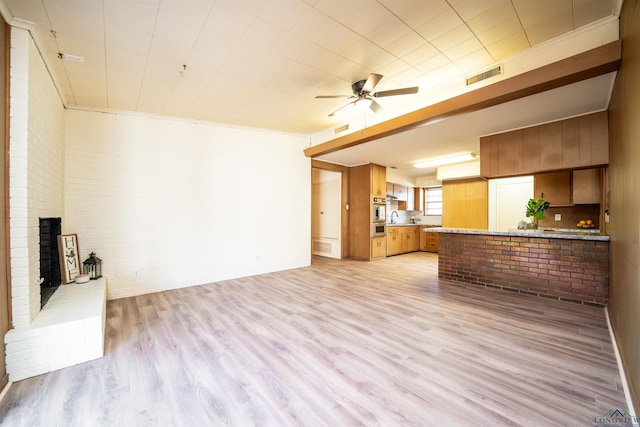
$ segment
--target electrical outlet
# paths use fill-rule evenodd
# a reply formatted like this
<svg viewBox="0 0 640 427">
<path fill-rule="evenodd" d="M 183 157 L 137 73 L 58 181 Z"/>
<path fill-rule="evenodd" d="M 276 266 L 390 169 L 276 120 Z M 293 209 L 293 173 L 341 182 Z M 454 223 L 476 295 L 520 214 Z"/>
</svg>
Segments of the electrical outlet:
<svg viewBox="0 0 640 427">
<path fill-rule="evenodd" d="M 555 221 L 561 221 L 561 214 L 555 214 Z"/>
</svg>

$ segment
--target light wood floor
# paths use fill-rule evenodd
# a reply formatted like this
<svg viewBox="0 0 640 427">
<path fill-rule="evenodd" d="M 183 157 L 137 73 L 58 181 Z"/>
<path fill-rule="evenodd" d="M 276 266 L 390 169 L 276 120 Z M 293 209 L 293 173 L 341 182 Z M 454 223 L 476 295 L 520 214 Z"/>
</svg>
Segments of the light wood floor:
<svg viewBox="0 0 640 427">
<path fill-rule="evenodd" d="M 108 302 L 106 353 L 104 358 L 15 383 L 0 405 L 2 425 L 21 426 L 399 426 L 503 426 L 593 426 L 593 419 L 609 409 L 626 407 L 603 309 L 438 281 L 436 254 L 416 253 L 370 262 L 315 259 L 310 267 Z"/>
</svg>

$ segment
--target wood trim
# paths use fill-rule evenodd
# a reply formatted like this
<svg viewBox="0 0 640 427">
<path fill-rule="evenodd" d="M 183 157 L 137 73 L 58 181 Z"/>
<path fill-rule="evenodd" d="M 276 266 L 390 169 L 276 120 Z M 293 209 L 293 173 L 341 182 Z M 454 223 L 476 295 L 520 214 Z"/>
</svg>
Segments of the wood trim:
<svg viewBox="0 0 640 427">
<path fill-rule="evenodd" d="M 10 235 L 9 237 L 10 225 L 9 192 L 9 135 L 10 123 L 9 119 L 10 97 L 10 50 L 11 28 L 2 18 L 1 22 L 4 35 L 4 75 L 5 99 L 3 100 L 5 108 L 4 120 L 4 135 L 1 134 L 4 153 L 3 172 L 4 177 L 3 200 L 3 206 L 5 218 L 4 224 L 0 225 L 4 228 L 4 240 L 2 243 L 5 247 L 5 259 L 0 260 L 5 264 L 6 272 L 6 277 L 2 279 L 6 281 L 6 294 L 0 296 L 7 299 L 7 313 L 0 313 L 7 320 L 7 324 L 11 329 L 12 325 L 12 306 L 11 283 L 10 254 Z M 3 374 L 0 378 L 0 390 L 2 390 L 8 385 L 8 376 L 5 363 L 1 370 Z M 2 336 L 6 333 L 3 329 Z"/>
<path fill-rule="evenodd" d="M 338 172 L 342 173 L 341 184 L 341 228 L 340 232 L 341 244 L 341 258 L 349 258 L 349 211 L 345 207 L 349 202 L 349 181 L 350 173 L 348 167 L 312 159 L 311 166 L 314 168 Z"/>
<path fill-rule="evenodd" d="M 621 41 L 619 40 L 588 51 L 472 91 L 454 97 L 344 136 L 304 149 L 305 156 L 312 158 L 361 144 L 376 139 L 398 133 L 427 120 L 440 119 L 455 115 L 479 110 L 594 77 L 618 70 L 621 59 Z"/>
</svg>

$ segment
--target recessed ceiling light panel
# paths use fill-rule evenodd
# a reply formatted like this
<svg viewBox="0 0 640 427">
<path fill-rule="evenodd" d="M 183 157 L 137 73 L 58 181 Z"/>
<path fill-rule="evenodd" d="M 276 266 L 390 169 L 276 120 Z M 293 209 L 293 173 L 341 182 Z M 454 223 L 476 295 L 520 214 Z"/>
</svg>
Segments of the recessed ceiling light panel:
<svg viewBox="0 0 640 427">
<path fill-rule="evenodd" d="M 66 54 L 62 53 L 58 53 L 58 58 L 74 62 L 83 63 L 85 61 L 84 57 L 76 55 Z"/>
<path fill-rule="evenodd" d="M 414 163 L 413 166 L 417 168 L 424 168 L 440 166 L 450 164 L 460 163 L 468 161 L 475 160 L 476 156 L 472 153 L 464 153 L 464 154 L 432 159 Z"/>
</svg>

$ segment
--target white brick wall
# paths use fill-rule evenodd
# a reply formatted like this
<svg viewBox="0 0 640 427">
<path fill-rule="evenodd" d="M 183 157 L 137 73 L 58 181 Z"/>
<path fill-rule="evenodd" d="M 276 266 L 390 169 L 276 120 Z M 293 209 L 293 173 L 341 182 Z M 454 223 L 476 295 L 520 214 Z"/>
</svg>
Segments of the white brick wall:
<svg viewBox="0 0 640 427">
<path fill-rule="evenodd" d="M 8 373 L 13 381 L 102 355 L 103 331 L 99 331 L 96 315 L 85 313 L 83 320 L 61 320 L 48 315 L 49 305 L 40 313 L 38 217 L 63 217 L 63 233 L 77 233 L 81 261 L 93 250 L 104 260 L 103 273 L 109 277 L 108 298 L 135 295 L 310 265 L 310 161 L 303 153 L 309 138 L 290 134 L 135 115 L 90 112 L 64 109 L 51 79 L 27 31 L 13 28 L 11 45 L 10 208 L 13 328 L 5 337 Z M 59 289 L 53 298 L 63 290 L 80 289 L 70 284 Z M 55 342 L 68 343 L 61 347 L 54 347 Z M 104 323 L 104 302 L 100 311 Z"/>
<path fill-rule="evenodd" d="M 21 29 L 11 28 L 10 145 L 9 195 L 11 278 L 12 300 L 12 329 L 4 336 L 7 370 L 11 382 L 102 356 L 103 347 L 106 295 L 105 280 L 87 285 L 68 285 L 60 288 L 49 301 L 44 310 L 40 311 L 39 260 L 39 217 L 64 217 L 64 109 L 58 94 L 28 31 Z"/>
<path fill-rule="evenodd" d="M 26 327 L 12 329 L 5 335 L 7 371 L 9 375 L 9 380 L 14 382 L 33 376 L 101 357 L 104 352 L 104 339 L 106 312 L 106 279 L 102 278 L 85 284 L 72 284 L 60 287 L 30 325 Z"/>
<path fill-rule="evenodd" d="M 39 233 L 39 217 L 63 217 L 64 197 L 64 109 L 55 87 L 28 31 L 12 27 L 11 33 L 10 142 L 9 199 L 10 213 L 10 245 L 12 285 L 12 319 L 14 327 L 28 326 L 40 310 Z"/>
<path fill-rule="evenodd" d="M 81 252 L 95 251 L 104 261 L 104 270 L 109 279 L 108 299 L 130 296 L 309 265 L 310 261 L 310 161 L 302 151 L 308 144 L 308 138 L 297 135 L 152 117 L 66 110 L 66 169 L 65 220 L 67 228 L 77 231 Z"/>
</svg>

